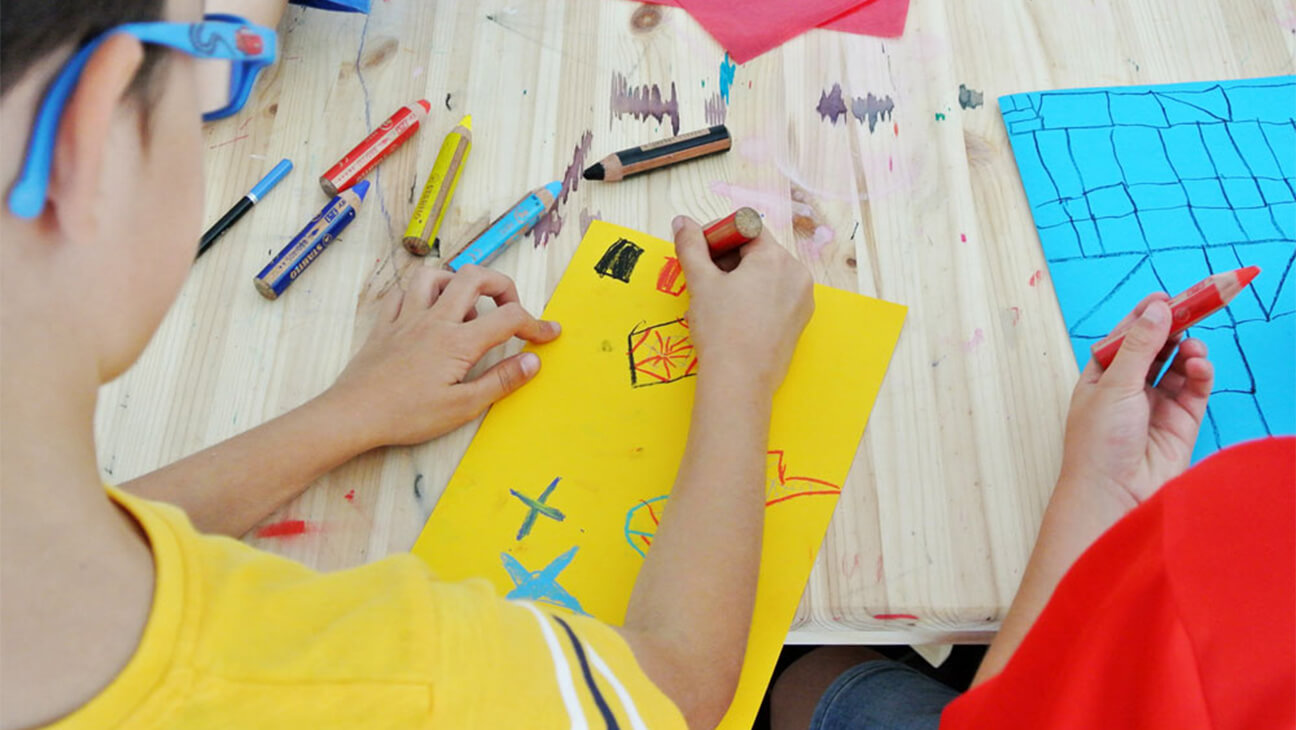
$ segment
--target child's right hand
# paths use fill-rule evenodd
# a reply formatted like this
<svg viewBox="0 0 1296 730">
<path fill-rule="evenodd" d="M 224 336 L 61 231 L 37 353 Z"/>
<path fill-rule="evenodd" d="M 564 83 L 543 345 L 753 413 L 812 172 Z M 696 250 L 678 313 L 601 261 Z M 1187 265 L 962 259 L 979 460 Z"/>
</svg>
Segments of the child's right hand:
<svg viewBox="0 0 1296 730">
<path fill-rule="evenodd" d="M 1187 469 L 1213 385 L 1213 371 L 1204 342 L 1191 338 L 1178 343 L 1169 338 L 1172 316 L 1163 292 L 1147 296 L 1124 321 L 1135 322 L 1111 365 L 1106 370 L 1091 360 L 1082 373 L 1073 395 L 1067 422 L 1061 481 L 1107 491 L 1128 509 L 1150 498 L 1162 485 Z M 1179 350 L 1169 368 L 1156 386 L 1151 385 L 1176 343 Z"/>
<path fill-rule="evenodd" d="M 777 389 L 786 374 L 795 346 L 813 311 L 813 281 L 807 269 L 776 242 L 768 230 L 739 250 L 740 262 L 728 272 L 713 262 L 700 226 L 689 217 L 679 216 L 672 221 L 678 256 L 686 278 L 690 301 L 687 319 L 702 371 L 717 373 L 728 382 L 741 381 L 770 396 Z"/>
</svg>

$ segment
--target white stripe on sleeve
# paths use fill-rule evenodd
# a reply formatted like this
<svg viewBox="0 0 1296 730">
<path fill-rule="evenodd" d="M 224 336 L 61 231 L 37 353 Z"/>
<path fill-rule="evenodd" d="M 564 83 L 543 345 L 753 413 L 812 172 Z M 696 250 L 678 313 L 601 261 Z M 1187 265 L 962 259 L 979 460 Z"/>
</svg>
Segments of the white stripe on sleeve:
<svg viewBox="0 0 1296 730">
<path fill-rule="evenodd" d="M 553 659 L 555 673 L 561 697 L 570 717 L 572 730 L 588 730 L 588 723 L 584 715 L 583 708 L 576 692 L 569 664 L 553 630 L 543 614 L 528 602 L 520 601 L 510 601 L 530 611 L 537 620 L 546 644 Z M 614 687 L 620 696 L 625 690 L 614 682 Z"/>
<path fill-rule="evenodd" d="M 589 642 L 584 642 L 584 648 L 591 664 L 600 675 L 610 684 L 622 705 L 633 730 L 647 730 L 647 726 L 639 714 L 630 694 Z"/>
</svg>

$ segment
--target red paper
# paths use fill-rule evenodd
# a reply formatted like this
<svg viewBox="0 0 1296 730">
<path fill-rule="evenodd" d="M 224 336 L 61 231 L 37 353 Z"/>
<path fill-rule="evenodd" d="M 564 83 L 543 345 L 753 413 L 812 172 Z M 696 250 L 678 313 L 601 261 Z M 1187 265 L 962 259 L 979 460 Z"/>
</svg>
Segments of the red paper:
<svg viewBox="0 0 1296 730">
<path fill-rule="evenodd" d="M 684 8 L 728 51 L 733 62 L 744 63 L 814 27 L 871 36 L 898 37 L 903 31 L 910 0 L 797 0 L 750 0 L 739 5 L 729 0 L 645 0 L 646 2 Z"/>
</svg>

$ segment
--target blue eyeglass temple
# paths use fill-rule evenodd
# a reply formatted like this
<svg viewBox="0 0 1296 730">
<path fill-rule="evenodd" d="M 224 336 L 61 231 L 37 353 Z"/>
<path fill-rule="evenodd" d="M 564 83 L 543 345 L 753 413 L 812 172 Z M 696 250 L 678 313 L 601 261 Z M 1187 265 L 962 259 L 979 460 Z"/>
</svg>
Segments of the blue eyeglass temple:
<svg viewBox="0 0 1296 730">
<path fill-rule="evenodd" d="M 15 216 L 28 219 L 38 217 L 45 204 L 57 130 L 63 110 L 91 55 L 107 38 L 116 33 L 129 33 L 143 42 L 171 47 L 197 57 L 232 60 L 230 105 L 209 115 L 204 115 L 205 119 L 227 116 L 240 108 L 246 100 L 258 70 L 273 61 L 276 54 L 275 34 L 272 30 L 251 24 L 236 16 L 212 15 L 205 22 L 192 24 L 164 22 L 124 24 L 101 34 L 77 52 L 62 69 L 47 90 L 36 117 L 23 168 L 8 197 L 8 205 Z"/>
</svg>

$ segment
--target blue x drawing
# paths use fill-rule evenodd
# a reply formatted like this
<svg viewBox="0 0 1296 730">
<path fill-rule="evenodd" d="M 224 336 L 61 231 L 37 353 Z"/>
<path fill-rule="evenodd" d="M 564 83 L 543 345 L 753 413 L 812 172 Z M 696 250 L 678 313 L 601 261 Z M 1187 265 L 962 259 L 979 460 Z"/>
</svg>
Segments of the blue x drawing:
<svg viewBox="0 0 1296 730">
<path fill-rule="evenodd" d="M 556 477 L 545 489 L 537 500 L 522 494 L 510 488 L 509 492 L 529 507 L 529 511 L 518 531 L 516 539 L 519 541 L 529 534 L 536 521 L 537 515 L 543 515 L 561 523 L 566 516 L 556 508 L 546 505 L 545 501 L 557 486 L 562 477 Z"/>
<path fill-rule="evenodd" d="M 505 595 L 509 599 L 524 599 L 567 608 L 575 612 L 588 615 L 581 606 L 580 602 L 557 583 L 557 577 L 571 562 L 579 546 L 575 546 L 556 558 L 541 570 L 532 572 L 527 570 L 516 558 L 506 553 L 501 554 L 503 565 L 516 587 Z"/>
</svg>

